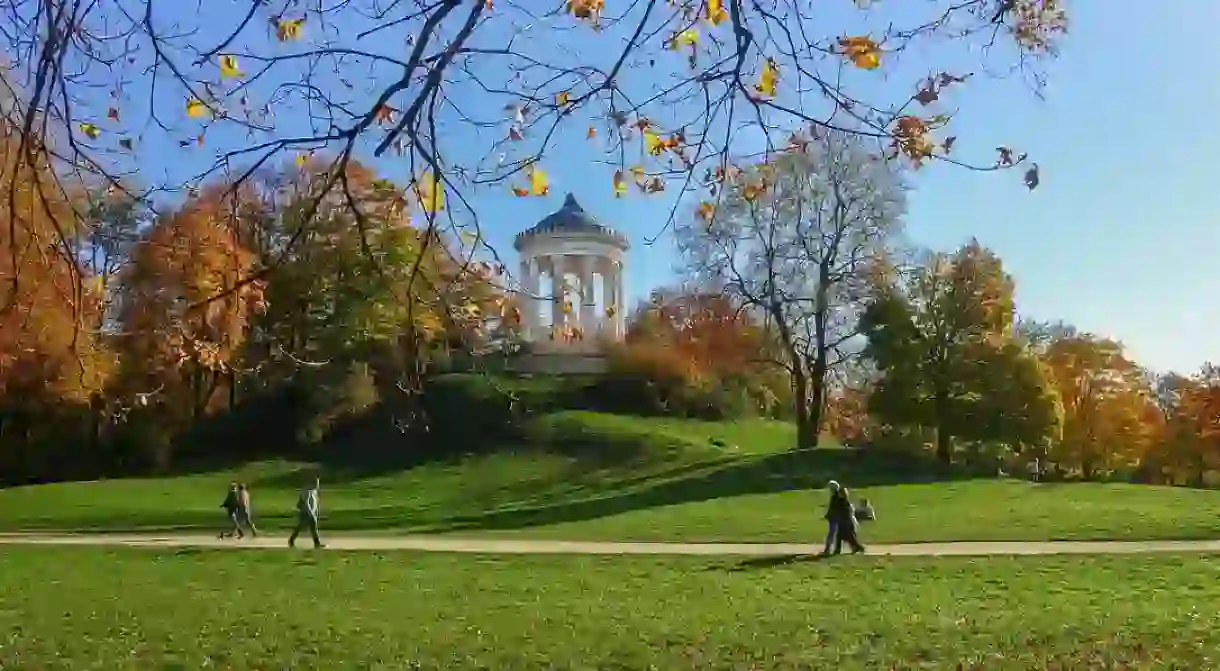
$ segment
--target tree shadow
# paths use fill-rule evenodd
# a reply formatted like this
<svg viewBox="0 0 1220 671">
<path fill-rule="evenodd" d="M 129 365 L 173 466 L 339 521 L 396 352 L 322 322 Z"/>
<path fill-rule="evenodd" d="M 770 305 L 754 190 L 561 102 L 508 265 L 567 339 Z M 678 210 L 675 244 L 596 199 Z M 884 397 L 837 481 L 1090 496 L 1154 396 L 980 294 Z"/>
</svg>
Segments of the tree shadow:
<svg viewBox="0 0 1220 671">
<path fill-rule="evenodd" d="M 427 531 L 435 533 L 482 530 L 509 530 L 584 521 L 646 509 L 746 495 L 775 493 L 798 490 L 821 489 L 829 479 L 836 479 L 851 487 L 868 487 L 968 479 L 971 475 L 930 468 L 920 459 L 851 450 L 818 450 L 814 449 L 747 458 L 689 476 L 662 481 L 644 488 L 586 499 L 538 506 L 525 506 L 470 515 L 458 515 L 427 527 Z"/>
</svg>

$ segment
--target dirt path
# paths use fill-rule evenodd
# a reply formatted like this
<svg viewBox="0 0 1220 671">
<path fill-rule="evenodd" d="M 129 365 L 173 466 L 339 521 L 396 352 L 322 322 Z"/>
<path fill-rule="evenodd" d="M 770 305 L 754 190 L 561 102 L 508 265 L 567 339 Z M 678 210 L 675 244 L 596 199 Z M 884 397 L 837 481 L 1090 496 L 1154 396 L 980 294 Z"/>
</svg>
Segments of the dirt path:
<svg viewBox="0 0 1220 671">
<path fill-rule="evenodd" d="M 417 551 L 504 554 L 615 554 L 727 556 L 769 556 L 815 554 L 821 551 L 821 544 L 773 543 L 673 543 L 597 542 L 509 539 L 482 539 L 420 536 L 376 536 L 336 535 L 325 538 L 330 550 L 413 550 Z M 931 556 L 1083 554 L 1120 554 L 1166 552 L 1191 552 L 1220 553 L 1219 541 L 983 542 L 970 542 L 870 545 L 867 554 L 878 555 Z M 286 537 L 282 535 L 261 536 L 255 539 L 231 540 L 198 534 L 27 534 L 0 534 L 0 544 L 115 546 L 163 548 L 170 547 L 215 547 L 286 548 Z M 299 541 L 298 548 L 308 548 L 311 542 L 306 538 Z"/>
</svg>

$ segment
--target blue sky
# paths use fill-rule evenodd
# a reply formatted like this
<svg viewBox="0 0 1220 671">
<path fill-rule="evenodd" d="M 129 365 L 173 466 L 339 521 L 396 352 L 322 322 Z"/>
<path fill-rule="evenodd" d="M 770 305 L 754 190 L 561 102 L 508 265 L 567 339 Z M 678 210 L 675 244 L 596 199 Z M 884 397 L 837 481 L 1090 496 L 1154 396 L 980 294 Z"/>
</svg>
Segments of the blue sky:
<svg viewBox="0 0 1220 671">
<path fill-rule="evenodd" d="M 950 109 L 961 109 L 954 122 L 958 153 L 990 158 L 994 147 L 1007 144 L 1029 152 L 1042 170 L 1042 185 L 1032 193 L 1024 189 L 1019 172 L 979 173 L 937 164 L 919 171 L 906 224 L 912 243 L 947 250 L 974 236 L 998 252 L 1018 282 L 1018 308 L 1022 316 L 1066 320 L 1085 330 L 1121 339 L 1136 359 L 1157 370 L 1191 370 L 1207 360 L 1220 361 L 1220 262 L 1220 189 L 1208 182 L 1220 142 L 1209 113 L 1220 107 L 1220 58 L 1210 31 L 1220 17 L 1220 5 L 1205 0 L 1111 3 L 1070 2 L 1073 25 L 1040 101 L 1020 79 L 977 76 L 944 99 Z M 591 163 L 600 153 L 583 138 L 587 122 L 572 121 L 558 150 L 543 157 L 553 188 L 549 199 L 514 198 L 503 185 L 468 191 L 489 242 L 510 259 L 512 236 L 558 207 L 570 190 L 590 212 L 629 235 L 633 243 L 627 278 L 633 299 L 643 297 L 651 287 L 676 280 L 673 245 L 661 234 L 674 196 L 612 198 L 609 167 Z M 244 133 L 212 129 L 204 146 L 178 150 L 172 138 L 190 136 L 199 124 L 180 115 L 169 137 L 145 124 L 137 163 L 146 176 L 169 174 L 173 181 L 199 169 L 218 150 L 244 145 Z M 977 70 L 977 58 L 923 50 L 905 54 L 875 73 L 847 72 L 853 90 L 892 92 L 916 80 L 933 66 Z M 586 30 L 558 31 L 560 23 L 534 26 L 535 49 L 569 53 L 573 62 L 614 57 L 618 36 L 611 30 L 595 38 Z M 446 129 L 446 150 L 469 161 L 482 157 L 504 129 L 476 131 L 470 125 Z M 204 33 L 194 41 L 209 45 L 241 15 L 247 0 L 214 0 L 205 4 Z M 664 63 L 657 69 L 639 63 L 625 71 L 626 85 L 639 93 L 665 79 L 652 71 L 683 72 Z M 349 44 L 358 26 L 310 24 L 308 38 Z M 830 22 L 854 32 L 873 26 L 845 1 Z M 176 7 L 158 0 L 160 23 L 193 19 L 199 9 L 188 2 Z M 405 35 L 389 31 L 378 38 L 378 53 L 406 57 Z M 184 92 L 162 84 L 157 97 L 161 113 L 181 108 Z M 497 114 L 495 103 L 480 104 L 471 87 L 452 93 L 480 113 Z M 392 70 L 345 72 L 356 84 L 384 83 Z M 389 175 L 403 180 L 411 171 L 400 159 L 386 158 L 376 164 Z M 886 20 L 908 11 L 904 0 L 879 0 Z M 132 84 L 123 92 L 135 118 L 142 86 Z M 304 129 L 304 122 L 279 115 L 280 134 Z M 251 89 L 252 100 L 269 95 L 273 87 L 262 82 Z M 262 40 L 253 51 L 291 48 Z M 257 70 L 254 60 L 244 60 L 245 70 Z M 495 26 L 484 40 L 496 43 Z"/>
</svg>

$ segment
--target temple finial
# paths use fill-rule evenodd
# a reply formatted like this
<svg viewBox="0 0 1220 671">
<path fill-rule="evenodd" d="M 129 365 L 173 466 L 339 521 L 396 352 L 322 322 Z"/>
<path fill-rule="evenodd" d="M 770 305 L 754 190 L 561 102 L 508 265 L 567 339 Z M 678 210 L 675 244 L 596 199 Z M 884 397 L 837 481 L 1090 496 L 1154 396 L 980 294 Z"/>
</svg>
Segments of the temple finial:
<svg viewBox="0 0 1220 671">
<path fill-rule="evenodd" d="M 568 209 L 580 210 L 583 209 L 577 202 L 573 194 L 570 191 L 566 196 L 563 204 L 563 208 Z"/>
</svg>

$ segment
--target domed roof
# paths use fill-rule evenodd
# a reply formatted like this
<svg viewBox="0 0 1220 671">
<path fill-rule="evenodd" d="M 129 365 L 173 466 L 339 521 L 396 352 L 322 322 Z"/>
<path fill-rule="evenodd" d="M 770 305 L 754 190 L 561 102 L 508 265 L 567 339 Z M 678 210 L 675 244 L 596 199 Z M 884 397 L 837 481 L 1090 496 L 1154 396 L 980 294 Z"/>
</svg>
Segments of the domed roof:
<svg viewBox="0 0 1220 671">
<path fill-rule="evenodd" d="M 534 226 L 518 234 L 515 239 L 514 246 L 519 251 L 528 238 L 539 235 L 589 234 L 604 236 L 625 250 L 628 246 L 626 238 L 612 228 L 599 224 L 594 217 L 582 208 L 570 192 L 560 209 L 547 216 Z"/>
</svg>

